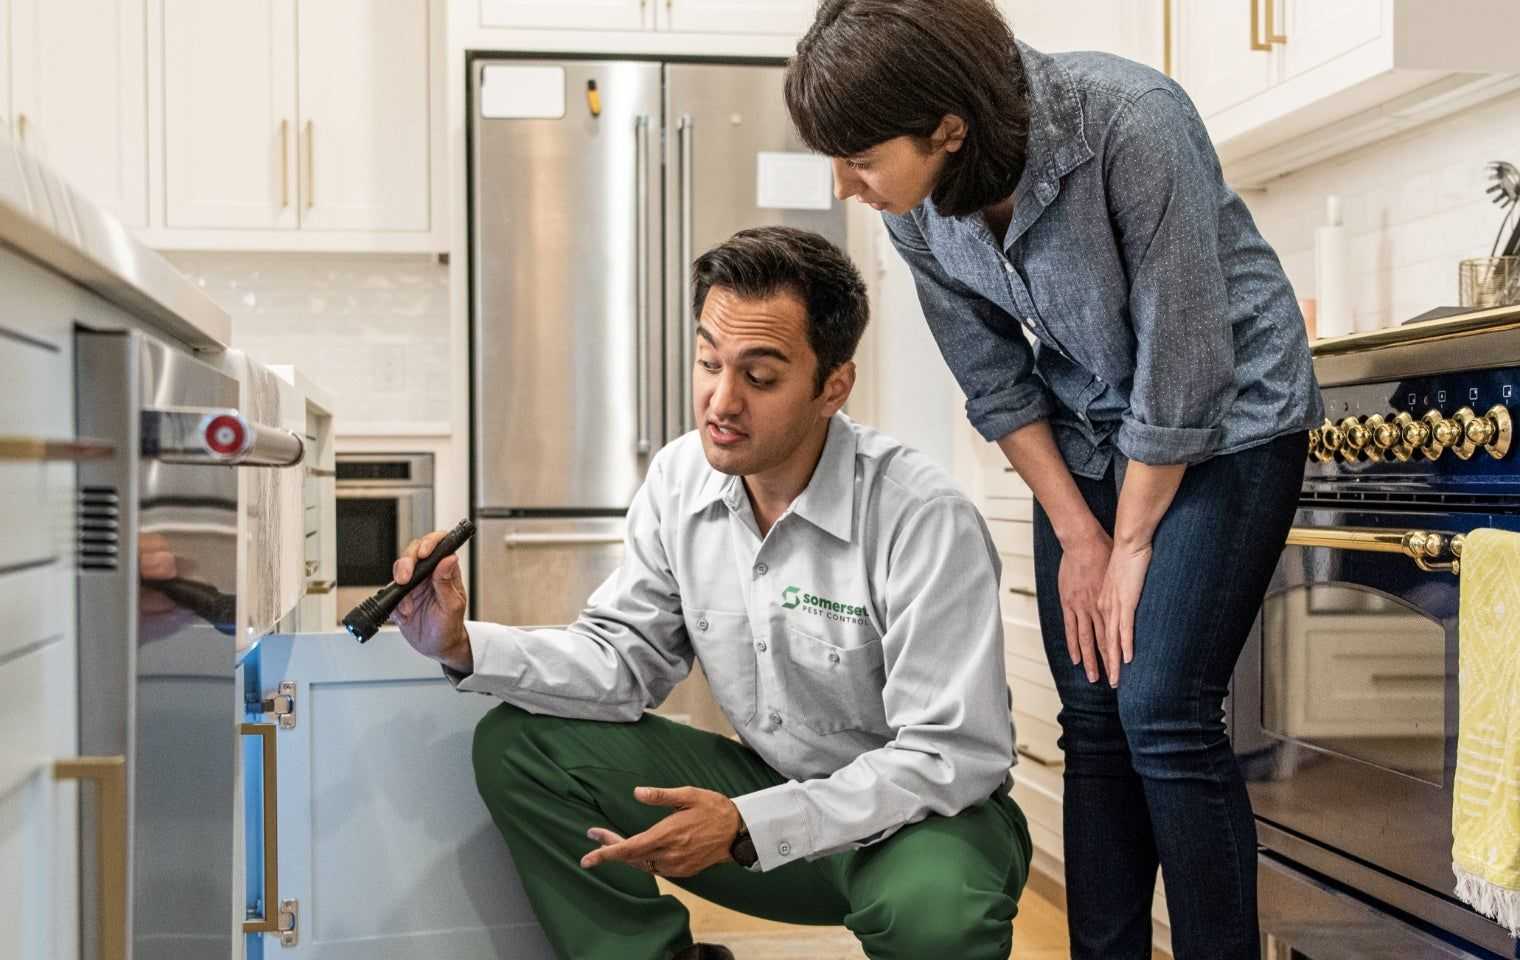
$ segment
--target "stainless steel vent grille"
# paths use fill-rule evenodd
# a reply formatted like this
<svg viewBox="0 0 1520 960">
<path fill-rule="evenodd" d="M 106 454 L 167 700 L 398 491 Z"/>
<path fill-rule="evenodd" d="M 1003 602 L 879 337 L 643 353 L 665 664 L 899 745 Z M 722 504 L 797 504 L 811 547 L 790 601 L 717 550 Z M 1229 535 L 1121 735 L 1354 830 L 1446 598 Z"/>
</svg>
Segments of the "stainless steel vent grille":
<svg viewBox="0 0 1520 960">
<path fill-rule="evenodd" d="M 115 571 L 118 567 L 120 556 L 120 499 L 115 489 L 106 487 L 84 487 L 79 492 L 79 531 L 78 535 L 79 567 L 83 570 Z"/>
</svg>

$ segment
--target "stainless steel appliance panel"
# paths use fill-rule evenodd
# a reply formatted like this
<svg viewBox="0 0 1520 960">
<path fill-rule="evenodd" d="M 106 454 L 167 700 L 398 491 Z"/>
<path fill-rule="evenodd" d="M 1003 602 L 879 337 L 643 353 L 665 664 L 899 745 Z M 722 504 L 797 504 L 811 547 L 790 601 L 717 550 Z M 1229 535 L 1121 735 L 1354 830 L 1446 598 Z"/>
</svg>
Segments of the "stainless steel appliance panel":
<svg viewBox="0 0 1520 960">
<path fill-rule="evenodd" d="M 662 328 L 659 311 L 659 208 L 660 65 L 649 63 L 512 61 L 476 61 L 474 69 L 472 238 L 476 505 L 483 509 L 626 509 L 654 452 L 661 444 Z M 567 112 L 559 119 L 492 119 L 481 116 L 481 83 L 489 70 L 532 65 L 564 70 Z M 593 115 L 588 85 L 595 82 L 601 115 Z"/>
<path fill-rule="evenodd" d="M 476 544 L 480 591 L 475 601 L 478 619 L 520 626 L 560 626 L 574 621 L 583 608 L 586 598 L 620 566 L 626 522 L 621 518 L 481 519 Z"/>
<path fill-rule="evenodd" d="M 237 408 L 238 382 L 186 354 L 138 333 L 79 333 L 76 343 L 80 435 L 108 437 L 117 445 L 113 461 L 80 465 L 81 504 L 79 618 L 80 750 L 86 755 L 122 755 L 127 761 L 129 874 L 128 942 L 138 960 L 187 960 L 231 952 L 234 783 L 238 742 L 232 721 L 237 700 L 235 685 L 238 474 L 226 465 L 167 463 L 142 454 L 140 425 L 154 408 Z M 95 916 L 92 850 L 81 844 L 83 916 Z M 95 810 L 82 801 L 82 841 L 95 835 Z M 83 956 L 96 956 L 92 929 L 85 927 Z"/>
<path fill-rule="evenodd" d="M 341 611 L 349 610 L 390 581 L 392 564 L 411 541 L 435 529 L 433 459 L 431 454 L 338 454 L 337 459 L 336 500 L 337 588 L 336 607 Z"/>
<path fill-rule="evenodd" d="M 1264 960 L 1478 960 L 1488 957 L 1439 938 L 1402 921 L 1398 917 L 1272 857 L 1263 855 L 1258 862 L 1259 904 Z"/>
<path fill-rule="evenodd" d="M 815 231 L 844 248 L 846 241 L 846 217 L 843 205 L 835 202 L 828 211 L 767 209 L 757 205 L 758 154 L 762 152 L 811 152 L 796 136 L 784 103 L 782 67 L 670 64 L 665 67 L 666 266 L 667 422 L 671 439 L 692 428 L 690 391 L 694 326 L 690 301 L 690 265 L 702 252 L 745 228 L 766 225 L 784 225 Z"/>
</svg>

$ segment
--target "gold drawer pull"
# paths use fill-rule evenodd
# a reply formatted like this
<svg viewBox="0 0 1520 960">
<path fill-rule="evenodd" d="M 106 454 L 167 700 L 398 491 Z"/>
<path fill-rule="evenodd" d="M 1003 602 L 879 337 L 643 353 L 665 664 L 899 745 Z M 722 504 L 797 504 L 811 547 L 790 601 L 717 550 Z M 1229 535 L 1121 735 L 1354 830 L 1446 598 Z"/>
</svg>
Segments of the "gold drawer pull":
<svg viewBox="0 0 1520 960">
<path fill-rule="evenodd" d="M 1047 758 L 1034 751 L 1026 744 L 1017 744 L 1016 751 L 1018 755 L 1040 766 L 1050 769 L 1060 769 L 1064 767 L 1064 760 Z"/>
<path fill-rule="evenodd" d="M 306 595 L 325 595 L 331 593 L 335 588 L 335 581 L 331 580 L 324 580 L 320 581 L 312 581 L 308 583 L 306 590 Z"/>
<path fill-rule="evenodd" d="M 278 850 L 278 797 L 276 724 L 240 724 L 239 731 L 242 736 L 259 736 L 262 740 L 263 794 L 264 885 L 262 901 L 264 917 L 245 920 L 242 927 L 245 934 L 278 933 L 283 946 L 296 945 L 295 914 L 295 901 L 281 901 L 279 895 Z"/>
<path fill-rule="evenodd" d="M 97 935 L 102 960 L 126 960 L 127 868 L 126 782 L 124 756 L 82 757 L 54 762 L 53 776 L 56 781 L 94 780 L 99 792 L 99 822 L 97 828 L 97 860 L 99 891 L 99 914 L 97 918 Z"/>
<path fill-rule="evenodd" d="M 1466 538 L 1460 534 L 1452 535 L 1418 530 L 1404 531 L 1361 528 L 1311 528 L 1295 527 L 1290 530 L 1287 542 L 1288 546 L 1317 547 L 1362 552 L 1403 554 L 1413 560 L 1420 569 L 1429 572 L 1447 572 L 1460 575 L 1460 561 Z M 1444 555 L 1450 559 L 1439 560 Z"/>
<path fill-rule="evenodd" d="M 84 439 L 53 439 L 34 437 L 0 436 L 0 461 L 46 462 L 51 461 L 81 461 L 111 459 L 115 452 L 114 444 L 103 441 Z"/>
</svg>

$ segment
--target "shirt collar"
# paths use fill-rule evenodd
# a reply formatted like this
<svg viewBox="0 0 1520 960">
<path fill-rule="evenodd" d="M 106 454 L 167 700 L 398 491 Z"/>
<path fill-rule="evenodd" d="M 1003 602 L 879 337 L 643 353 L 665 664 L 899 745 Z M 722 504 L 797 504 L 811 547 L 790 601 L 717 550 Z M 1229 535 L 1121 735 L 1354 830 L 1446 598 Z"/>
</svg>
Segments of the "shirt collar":
<svg viewBox="0 0 1520 960">
<path fill-rule="evenodd" d="M 848 542 L 852 539 L 855 491 L 855 464 L 858 440 L 851 421 L 844 414 L 836 414 L 830 422 L 824 449 L 808 485 L 794 501 L 789 511 L 838 539 Z M 698 513 L 721 501 L 732 511 L 744 510 L 747 495 L 740 477 L 721 473 L 709 467 L 707 475 L 692 504 L 692 514 Z"/>
</svg>

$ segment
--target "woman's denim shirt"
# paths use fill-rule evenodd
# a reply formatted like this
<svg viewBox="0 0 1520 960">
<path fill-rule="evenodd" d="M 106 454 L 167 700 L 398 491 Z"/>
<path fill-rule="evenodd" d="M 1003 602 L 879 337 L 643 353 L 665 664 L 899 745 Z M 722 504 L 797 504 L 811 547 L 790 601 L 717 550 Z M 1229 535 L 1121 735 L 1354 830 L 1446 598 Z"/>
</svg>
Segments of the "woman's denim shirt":
<svg viewBox="0 0 1520 960">
<path fill-rule="evenodd" d="M 1092 53 L 1045 55 L 1019 44 L 1030 100 L 1029 147 L 1011 224 L 1001 247 L 980 215 L 957 219 L 939 215 L 930 199 L 906 215 L 884 217 L 890 235 L 915 276 L 923 310 L 940 349 L 966 396 L 969 421 L 991 442 L 1039 419 L 1050 419 L 1062 454 L 1075 474 L 1100 479 L 1118 454 L 1149 464 L 1188 464 L 1244 449 L 1316 425 L 1324 414 L 1302 317 L 1278 258 L 1258 231 L 1243 201 L 1227 186 L 1202 120 L 1181 87 L 1154 70 L 1114 56 Z"/>
</svg>

